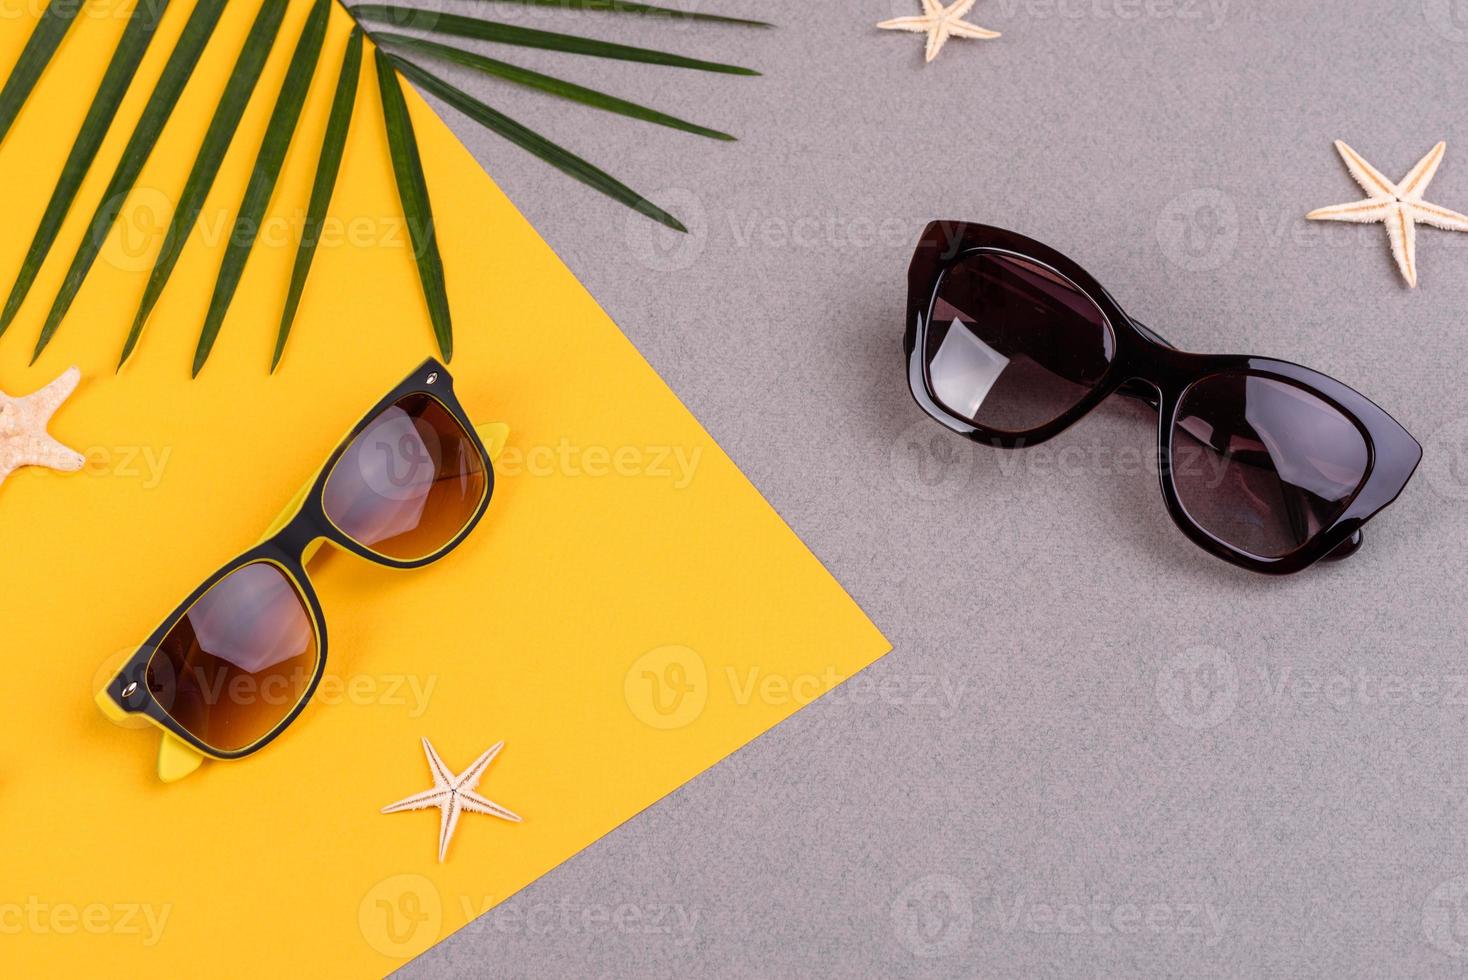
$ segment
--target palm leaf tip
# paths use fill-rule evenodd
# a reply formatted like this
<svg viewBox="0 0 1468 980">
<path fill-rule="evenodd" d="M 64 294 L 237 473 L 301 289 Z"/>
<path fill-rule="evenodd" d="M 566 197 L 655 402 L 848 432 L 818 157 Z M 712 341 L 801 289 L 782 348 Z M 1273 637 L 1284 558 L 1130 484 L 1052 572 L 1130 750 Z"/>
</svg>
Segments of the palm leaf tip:
<svg viewBox="0 0 1468 980">
<path fill-rule="evenodd" d="M 498 2 L 511 3 L 526 6 L 543 6 L 585 11 L 600 11 L 622 13 L 631 13 L 670 19 L 766 28 L 775 26 L 768 22 L 724 15 L 682 10 L 627 0 L 498 0 Z"/>
<path fill-rule="evenodd" d="M 416 26 L 431 33 L 602 58 L 736 75 L 759 76 L 759 71 L 734 65 L 697 59 L 656 50 L 603 41 L 597 39 L 499 23 L 456 14 L 426 13 L 418 9 L 389 4 L 360 4 L 352 7 L 353 13 L 360 18 L 405 26 Z"/>
<path fill-rule="evenodd" d="M 360 73 L 363 33 L 360 27 L 355 27 L 349 38 L 338 79 L 317 168 L 285 305 L 278 331 L 270 369 L 273 374 L 281 361 L 321 236 L 321 232 L 339 172 L 354 109 Z"/>
<path fill-rule="evenodd" d="M 79 189 L 97 154 L 140 63 L 150 44 L 168 0 L 147 0 L 134 7 L 122 36 L 106 69 L 96 95 L 84 118 L 29 248 L 0 318 L 0 335 L 6 330 L 21 306 L 52 247 Z"/>
<path fill-rule="evenodd" d="M 659 111 L 557 78 L 494 59 L 459 47 L 390 32 L 380 32 L 373 36 L 378 44 L 419 53 L 449 61 L 514 84 L 555 95 L 569 101 L 696 135 L 732 142 L 735 136 L 675 117 Z"/>
<path fill-rule="evenodd" d="M 18 60 L 0 91 L 0 144 L 4 140 L 26 100 L 74 22 L 83 4 L 64 0 L 57 0 L 48 4 L 28 39 Z"/>
<path fill-rule="evenodd" d="M 38 357 L 51 340 L 71 306 L 139 175 L 154 149 L 158 139 L 218 22 L 226 0 L 198 0 L 178 38 L 106 189 L 48 313 L 37 342 L 34 356 Z"/>
<path fill-rule="evenodd" d="M 333 0 L 316 0 L 293 53 L 254 166 L 229 239 L 194 358 L 193 373 L 196 378 L 203 367 L 217 338 L 229 306 L 236 291 L 266 212 L 302 111 L 320 55 Z"/>
<path fill-rule="evenodd" d="M 437 244 L 436 229 L 415 133 L 392 59 L 378 48 L 374 54 L 384 121 L 396 183 L 413 246 L 415 260 L 436 339 L 445 362 L 451 361 L 453 348 L 452 325 L 442 261 Z"/>
<path fill-rule="evenodd" d="M 621 203 L 677 231 L 686 232 L 685 226 L 669 213 L 596 166 L 425 70 L 415 63 L 378 52 L 379 56 L 389 58 L 410 79 L 482 125 L 505 138 L 565 173 Z"/>
<path fill-rule="evenodd" d="M 264 0 L 236 60 L 179 198 L 164 238 L 163 244 L 147 283 L 132 330 L 125 344 L 124 361 L 137 342 L 138 336 L 159 299 L 193 229 L 273 47 L 287 6 L 287 0 Z"/>
</svg>

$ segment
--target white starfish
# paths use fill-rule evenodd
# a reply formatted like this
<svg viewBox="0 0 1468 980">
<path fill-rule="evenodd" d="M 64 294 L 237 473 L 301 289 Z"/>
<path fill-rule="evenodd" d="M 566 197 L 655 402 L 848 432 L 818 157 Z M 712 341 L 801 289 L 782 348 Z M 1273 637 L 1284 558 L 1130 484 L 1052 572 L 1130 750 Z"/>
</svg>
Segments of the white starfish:
<svg viewBox="0 0 1468 980">
<path fill-rule="evenodd" d="M 902 17 L 881 22 L 876 26 L 881 29 L 909 31 L 928 34 L 925 60 L 932 63 L 950 36 L 978 39 L 991 39 L 1001 37 L 1000 33 L 979 27 L 962 19 L 972 8 L 977 0 L 958 0 L 946 7 L 938 0 L 922 0 L 923 14 L 919 16 Z"/>
<path fill-rule="evenodd" d="M 477 783 L 504 745 L 503 741 L 497 742 L 460 775 L 451 773 L 425 736 L 423 743 L 435 788 L 414 795 L 383 808 L 381 813 L 389 813 L 438 807 L 441 813 L 438 860 L 443 862 L 461 812 L 466 811 L 486 814 L 521 823 L 521 817 L 474 792 Z"/>
<path fill-rule="evenodd" d="M 11 398 L 0 391 L 0 484 L 16 469 L 27 465 L 42 466 L 65 472 L 75 472 L 83 466 L 85 457 L 57 441 L 47 433 L 46 428 L 52 416 L 75 389 L 80 379 L 80 371 L 74 366 L 42 389 L 22 398 Z"/>
<path fill-rule="evenodd" d="M 1352 176 L 1370 196 L 1360 201 L 1318 209 L 1307 214 L 1308 219 L 1366 223 L 1383 222 L 1387 230 L 1393 255 L 1402 275 L 1410 287 L 1416 287 L 1418 276 L 1415 250 L 1417 221 L 1450 231 L 1468 232 L 1468 216 L 1425 201 L 1423 195 L 1444 156 L 1446 145 L 1441 141 L 1412 168 L 1400 183 L 1392 183 L 1342 140 L 1336 140 L 1335 145 Z"/>
</svg>

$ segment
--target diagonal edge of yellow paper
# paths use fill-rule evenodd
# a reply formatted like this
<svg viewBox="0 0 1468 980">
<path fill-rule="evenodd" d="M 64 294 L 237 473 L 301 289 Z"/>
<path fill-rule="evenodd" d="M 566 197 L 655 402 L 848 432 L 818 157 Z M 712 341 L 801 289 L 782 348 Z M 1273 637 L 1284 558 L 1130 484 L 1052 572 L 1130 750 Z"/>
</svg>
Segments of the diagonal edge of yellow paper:
<svg viewBox="0 0 1468 980">
<path fill-rule="evenodd" d="M 433 113 L 409 91 L 435 207 L 457 331 L 456 390 L 471 412 L 512 426 L 489 516 L 460 551 L 428 569 L 398 574 L 330 553 L 311 567 L 331 636 L 326 679 L 295 727 L 255 759 L 209 765 L 185 782 L 165 787 L 153 777 L 154 737 L 107 723 L 89 703 L 96 676 L 211 570 L 249 544 L 360 411 L 432 351 L 431 333 L 397 204 L 369 65 L 328 230 L 281 373 L 265 373 L 347 23 L 339 11 L 267 225 L 208 368 L 192 383 L 187 369 L 234 210 L 307 3 L 297 0 L 199 225 L 132 363 L 118 376 L 110 373 L 168 214 L 256 5 L 232 3 L 112 240 L 52 347 L 34 368 L 26 363 L 45 308 L 188 8 L 174 4 L 31 297 L 0 346 L 0 390 L 22 394 L 77 362 L 86 378 L 51 430 L 89 457 L 80 476 L 19 472 L 0 488 L 0 647 L 17 690 L 0 756 L 0 949 L 17 973 L 181 971 L 381 974 L 449 934 L 879 657 L 889 645 L 742 476 Z M 16 269 L 130 4 L 93 0 L 0 152 L 8 219 L 0 238 L 0 270 Z M 479 785 L 484 795 L 526 817 L 519 826 L 466 813 L 443 865 L 436 862 L 437 811 L 379 815 L 380 806 L 430 785 L 419 742 L 426 734 L 454 768 L 503 738 L 507 744 Z M 0 71 L 9 71 L 34 20 L 26 0 L 0 0 Z M 690 311 L 689 329 L 710 329 L 706 311 Z"/>
</svg>

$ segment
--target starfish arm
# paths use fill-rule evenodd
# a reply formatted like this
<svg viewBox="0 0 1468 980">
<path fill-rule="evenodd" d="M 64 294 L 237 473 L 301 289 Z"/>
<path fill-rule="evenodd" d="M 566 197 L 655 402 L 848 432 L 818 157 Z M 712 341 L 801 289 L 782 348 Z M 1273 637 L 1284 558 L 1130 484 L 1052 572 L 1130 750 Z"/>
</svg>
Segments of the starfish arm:
<svg viewBox="0 0 1468 980">
<path fill-rule="evenodd" d="M 925 17 L 934 18 L 941 16 L 943 12 L 943 6 L 941 0 L 922 0 L 922 5 Z"/>
<path fill-rule="evenodd" d="M 23 400 L 36 410 L 42 419 L 48 419 L 74 391 L 80 381 L 80 372 L 76 367 L 72 367 L 46 386 Z"/>
<path fill-rule="evenodd" d="M 880 29 L 909 31 L 919 33 L 925 33 L 929 31 L 932 22 L 928 17 L 913 17 L 897 18 L 881 22 L 875 25 Z"/>
<path fill-rule="evenodd" d="M 989 30 L 967 22 L 955 22 L 948 26 L 949 32 L 955 36 L 976 39 L 993 39 L 1001 36 L 1000 32 Z"/>
<path fill-rule="evenodd" d="M 947 41 L 949 34 L 948 25 L 943 23 L 929 33 L 926 45 L 925 61 L 930 64 L 938 55 Z"/>
<path fill-rule="evenodd" d="M 1432 180 L 1445 153 L 1446 143 L 1440 141 L 1417 163 L 1399 185 L 1400 196 L 1409 201 L 1420 201 L 1428 185 Z"/>
<path fill-rule="evenodd" d="M 1430 203 L 1418 201 L 1412 204 L 1413 217 L 1425 223 L 1444 230 L 1464 232 L 1468 232 L 1468 216 Z"/>
<path fill-rule="evenodd" d="M 447 789 L 452 785 L 452 775 L 427 738 L 423 737 L 422 741 L 428 763 L 436 788 Z"/>
<path fill-rule="evenodd" d="M 975 4 L 977 0 L 958 0 L 954 4 L 942 12 L 952 20 L 957 20 L 962 18 L 968 14 Z"/>
<path fill-rule="evenodd" d="M 504 744 L 503 740 L 494 745 L 480 756 L 472 765 L 456 778 L 455 785 L 458 790 L 473 790 L 488 767 L 502 749 Z"/>
<path fill-rule="evenodd" d="M 459 795 L 462 808 L 467 811 L 491 815 L 514 822 L 522 822 L 522 818 L 511 811 L 475 793 L 461 791 Z"/>
<path fill-rule="evenodd" d="M 24 464 L 42 466 L 62 472 L 74 472 L 80 470 L 85 462 L 85 457 L 47 435 L 37 435 L 25 448 L 22 454 Z"/>
<path fill-rule="evenodd" d="M 1368 198 L 1359 201 L 1317 209 L 1308 213 L 1305 218 L 1312 220 L 1344 221 L 1362 223 L 1371 223 L 1385 220 L 1389 212 L 1393 210 L 1392 199 Z"/>
<path fill-rule="evenodd" d="M 1396 186 L 1342 140 L 1335 140 L 1335 147 L 1355 180 L 1373 197 L 1394 197 L 1397 192 Z"/>
<path fill-rule="evenodd" d="M 449 794 L 448 790 L 435 788 L 411 796 L 383 808 L 380 812 L 386 814 L 441 806 Z"/>
<path fill-rule="evenodd" d="M 1392 252 L 1401 273 L 1410 287 L 1415 288 L 1417 284 L 1415 249 L 1415 225 L 1411 217 L 1401 206 L 1392 209 L 1385 222 L 1389 235 Z"/>
<path fill-rule="evenodd" d="M 440 864 L 444 861 L 449 843 L 456 828 L 461 808 L 461 802 L 456 794 L 451 794 L 448 804 L 441 809 L 441 825 L 438 857 Z"/>
</svg>

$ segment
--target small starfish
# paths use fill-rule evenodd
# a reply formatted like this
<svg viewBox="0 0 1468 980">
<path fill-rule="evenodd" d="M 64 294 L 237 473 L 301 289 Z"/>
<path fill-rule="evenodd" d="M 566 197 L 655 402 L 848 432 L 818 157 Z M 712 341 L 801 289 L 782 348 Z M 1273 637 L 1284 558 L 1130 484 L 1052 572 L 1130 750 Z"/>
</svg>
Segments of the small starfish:
<svg viewBox="0 0 1468 980">
<path fill-rule="evenodd" d="M 1445 142 L 1440 142 L 1412 168 L 1399 184 L 1391 182 L 1343 141 L 1337 140 L 1335 146 L 1353 177 L 1370 196 L 1360 201 L 1318 209 L 1307 214 L 1308 219 L 1364 223 L 1385 222 L 1393 255 L 1404 279 L 1413 288 L 1417 286 L 1416 225 L 1418 221 L 1446 230 L 1468 233 L 1468 216 L 1422 200 L 1422 198 L 1445 153 Z"/>
<path fill-rule="evenodd" d="M 83 466 L 85 457 L 60 443 L 47 433 L 46 428 L 52 416 L 75 389 L 80 379 L 80 371 L 74 366 L 39 391 L 20 398 L 11 398 L 0 391 L 0 484 L 17 468 L 30 465 L 41 466 L 64 472 L 75 472 Z"/>
<path fill-rule="evenodd" d="M 383 808 L 381 813 L 389 813 L 438 807 L 441 813 L 438 861 L 443 862 L 461 811 L 482 813 L 521 823 L 521 817 L 474 792 L 479 780 L 505 744 L 501 740 L 485 752 L 462 774 L 455 775 L 451 773 L 425 736 L 423 743 L 434 782 L 434 788 L 414 795 Z"/>
<path fill-rule="evenodd" d="M 876 26 L 881 29 L 909 31 L 928 34 L 925 60 L 930 63 L 935 59 L 950 36 L 978 39 L 991 39 L 1001 37 L 1000 33 L 979 27 L 962 19 L 972 8 L 977 0 L 957 0 L 945 8 L 940 0 L 921 0 L 924 12 L 921 16 L 902 17 L 881 22 Z"/>
</svg>

